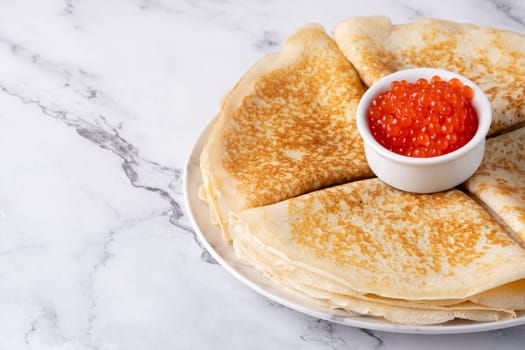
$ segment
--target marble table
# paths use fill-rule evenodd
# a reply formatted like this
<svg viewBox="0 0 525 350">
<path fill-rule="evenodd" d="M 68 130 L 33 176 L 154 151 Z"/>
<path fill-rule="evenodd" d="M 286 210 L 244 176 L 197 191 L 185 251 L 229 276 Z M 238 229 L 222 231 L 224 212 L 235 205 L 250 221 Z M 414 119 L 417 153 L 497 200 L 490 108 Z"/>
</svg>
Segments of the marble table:
<svg viewBox="0 0 525 350">
<path fill-rule="evenodd" d="M 384 14 L 401 23 L 423 16 L 470 22 L 525 32 L 525 3 L 516 0 L 423 2 L 414 0 L 344 1 L 136 0 L 57 0 L 35 1 L 0 1 L 0 350 L 8 349 L 417 349 L 466 348 L 489 349 L 519 349 L 525 341 L 525 326 L 478 333 L 450 335 L 417 335 L 390 333 L 349 327 L 311 317 L 279 305 L 249 289 L 221 267 L 199 243 L 184 210 L 182 194 L 182 174 L 187 157 L 199 133 L 217 112 L 222 97 L 261 55 L 278 49 L 285 38 L 303 23 L 318 22 L 330 31 L 337 22 L 350 16 Z"/>
</svg>

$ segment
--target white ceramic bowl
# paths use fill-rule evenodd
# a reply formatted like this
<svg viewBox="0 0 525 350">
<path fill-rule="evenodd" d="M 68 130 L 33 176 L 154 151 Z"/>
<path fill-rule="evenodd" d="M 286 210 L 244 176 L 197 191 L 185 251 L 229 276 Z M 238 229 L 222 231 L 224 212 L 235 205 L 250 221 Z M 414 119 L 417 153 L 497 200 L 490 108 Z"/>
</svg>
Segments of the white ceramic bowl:
<svg viewBox="0 0 525 350">
<path fill-rule="evenodd" d="M 486 135 L 489 129 L 492 118 L 491 106 L 486 96 L 481 89 L 469 80 L 458 74 L 443 69 L 425 68 L 414 68 L 396 72 L 383 78 L 371 86 L 362 97 L 357 109 L 357 125 L 364 142 L 365 153 L 369 165 L 375 174 L 386 183 L 396 188 L 406 191 L 420 193 L 429 193 L 443 191 L 454 187 L 462 183 L 474 173 L 480 165 L 484 155 Z M 455 77 L 472 88 L 474 92 L 472 104 L 477 113 L 478 119 L 478 128 L 472 139 L 462 147 L 452 152 L 440 156 L 424 158 L 418 158 L 401 155 L 384 148 L 372 135 L 369 128 L 367 118 L 367 110 L 372 100 L 381 93 L 390 89 L 390 83 L 403 80 L 413 83 L 422 78 L 429 80 L 436 75 L 447 81 Z"/>
</svg>

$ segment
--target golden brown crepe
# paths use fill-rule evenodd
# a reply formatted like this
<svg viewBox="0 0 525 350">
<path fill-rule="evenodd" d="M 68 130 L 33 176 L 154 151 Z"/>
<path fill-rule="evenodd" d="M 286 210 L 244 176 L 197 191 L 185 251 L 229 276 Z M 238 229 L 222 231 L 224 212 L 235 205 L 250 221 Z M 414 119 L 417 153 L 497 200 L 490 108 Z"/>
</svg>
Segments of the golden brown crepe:
<svg viewBox="0 0 525 350">
<path fill-rule="evenodd" d="M 508 226 L 512 229 L 525 245 L 525 127 L 487 140 L 486 149 L 484 159 L 479 169 L 466 183 L 466 188 L 477 196 L 490 208 L 505 221 Z"/>
<path fill-rule="evenodd" d="M 408 24 L 393 25 L 388 17 L 354 17 L 338 24 L 333 33 L 338 45 L 355 67 L 365 84 L 369 86 L 382 77 L 398 70 L 414 67 L 429 67 L 442 68 L 462 74 L 473 81 L 487 94 L 493 109 L 493 122 L 489 133 L 493 134 L 521 122 L 525 122 L 525 36 L 508 31 L 434 19 L 420 19 Z"/>
<path fill-rule="evenodd" d="M 409 300 L 386 298 L 370 294 L 361 294 L 330 279 L 311 271 L 302 268 L 300 264 L 295 265 L 285 257 L 274 254 L 270 247 L 263 246 L 249 235 L 242 237 L 235 237 L 234 243 L 236 251 L 240 258 L 248 262 L 280 285 L 299 297 L 305 298 L 310 302 L 330 309 L 342 309 L 348 312 L 347 316 L 356 313 L 374 316 L 381 316 L 393 322 L 412 324 L 433 324 L 445 322 L 456 318 L 460 318 L 477 321 L 492 321 L 508 319 L 516 316 L 512 309 L 523 305 L 519 297 L 524 294 L 515 295 L 515 288 L 508 291 L 505 298 L 494 299 L 493 295 L 498 296 L 504 294 L 499 291 L 493 290 L 491 295 L 479 297 L 484 304 L 473 302 L 469 300 Z"/>
<path fill-rule="evenodd" d="M 258 241 L 277 255 L 282 256 L 300 266 L 363 294 L 369 293 L 384 297 L 411 300 L 464 299 L 510 282 L 525 278 L 525 252 L 483 208 L 463 192 L 455 190 L 429 195 L 412 194 L 396 190 L 375 179 L 369 179 L 321 190 L 272 205 L 251 209 L 232 215 L 230 230 L 236 240 L 245 237 Z"/>
<path fill-rule="evenodd" d="M 228 240 L 227 213 L 277 202 L 323 187 L 372 175 L 365 159 L 362 142 L 355 125 L 355 109 L 364 89 L 355 71 L 331 39 L 319 25 L 307 25 L 300 29 L 287 40 L 282 53 L 268 55 L 258 62 L 239 82 L 226 98 L 201 157 L 201 168 L 203 176 L 202 198 L 210 205 L 214 222 L 219 224 Z"/>
</svg>

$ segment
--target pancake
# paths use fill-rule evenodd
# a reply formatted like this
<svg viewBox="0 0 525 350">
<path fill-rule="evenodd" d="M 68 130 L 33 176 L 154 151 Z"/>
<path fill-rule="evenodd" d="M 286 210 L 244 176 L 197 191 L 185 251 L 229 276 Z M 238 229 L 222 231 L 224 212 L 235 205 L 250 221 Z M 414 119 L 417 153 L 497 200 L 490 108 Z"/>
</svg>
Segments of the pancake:
<svg viewBox="0 0 525 350">
<path fill-rule="evenodd" d="M 448 300 L 463 300 L 511 282 L 525 278 L 525 252 L 483 208 L 463 192 L 455 190 L 429 195 L 412 194 L 396 190 L 375 179 L 368 179 L 317 191 L 272 205 L 251 209 L 232 215 L 230 229 L 236 240 L 246 237 L 257 240 L 275 254 L 293 262 L 292 264 L 322 277 L 328 281 L 334 281 L 360 294 L 373 294 L 380 297 L 415 301 Z"/>
<path fill-rule="evenodd" d="M 468 301 L 469 308 L 482 310 L 516 310 L 525 309 L 525 279 L 512 282 L 464 299 L 448 299 L 418 300 L 387 298 L 368 293 L 366 294 L 360 293 L 345 285 L 339 283 L 321 272 L 317 272 L 312 268 L 304 267 L 303 262 L 291 260 L 270 248 L 265 246 L 250 235 L 244 235 L 240 237 L 236 236 L 234 242 L 235 250 L 239 258 L 251 264 L 271 278 L 280 282 L 285 281 L 289 284 L 314 288 L 325 293 L 326 298 L 333 296 L 340 297 L 345 296 L 364 301 L 368 301 L 400 307 L 435 310 L 441 310 L 464 307 Z"/>
<path fill-rule="evenodd" d="M 459 301 L 449 305 L 442 306 L 421 301 L 406 301 L 398 299 L 383 298 L 371 295 L 360 295 L 353 292 L 349 294 L 331 292 L 324 289 L 323 278 L 305 279 L 301 280 L 294 278 L 299 269 L 288 266 L 283 274 L 278 272 L 283 268 L 282 260 L 263 249 L 262 256 L 260 249 L 252 250 L 243 244 L 239 244 L 240 240 L 235 239 L 236 250 L 240 258 L 248 262 L 274 281 L 298 297 L 305 298 L 310 302 L 332 310 L 341 309 L 347 312 L 347 316 L 355 314 L 383 317 L 391 321 L 406 324 L 421 325 L 436 324 L 446 322 L 455 318 L 459 318 L 477 321 L 495 321 L 509 319 L 515 317 L 515 312 L 502 307 L 496 308 L 478 304 L 468 301 Z"/>
<path fill-rule="evenodd" d="M 427 308 L 407 307 L 401 306 L 397 304 L 391 304 L 372 301 L 366 301 L 343 295 L 328 295 L 317 288 L 309 286 L 298 286 L 298 290 L 311 297 L 315 297 L 325 301 L 333 308 L 339 308 L 364 315 L 383 317 L 390 321 L 402 324 L 419 325 L 430 325 L 444 323 L 457 318 L 480 322 L 508 320 L 515 317 L 515 312 L 504 310 L 488 309 L 470 302 L 466 302 L 449 307 L 435 308 L 431 309 Z"/>
<path fill-rule="evenodd" d="M 369 86 L 385 75 L 403 69 L 415 67 L 427 67 L 442 68 L 462 74 L 474 82 L 487 94 L 493 108 L 493 122 L 488 134 L 493 134 L 525 121 L 525 36 L 508 31 L 434 19 L 420 19 L 410 24 L 393 25 L 388 17 L 357 17 L 339 23 L 334 30 L 335 40 L 348 59 L 352 62 L 365 84 Z"/>
<path fill-rule="evenodd" d="M 281 286 L 299 297 L 306 298 L 309 302 L 320 305 L 326 308 L 345 310 L 351 314 L 356 313 L 373 316 L 379 316 L 398 323 L 424 325 L 442 323 L 457 318 L 478 321 L 496 321 L 508 319 L 515 317 L 515 310 L 524 309 L 525 305 L 523 300 L 525 280 L 519 280 L 464 299 L 428 300 L 410 300 L 387 298 L 368 293 L 362 294 L 337 281 L 316 268 L 306 266 L 302 260 L 298 261 L 291 260 L 282 253 L 270 246 L 266 246 L 247 230 L 234 229 L 230 230 L 234 236 L 234 248 L 240 258 L 256 268 Z"/>
<path fill-rule="evenodd" d="M 470 191 L 502 218 L 505 222 L 515 233 L 525 246 L 525 127 L 487 140 L 486 149 L 483 162 L 477 171 L 466 183 L 466 189 Z"/>
<path fill-rule="evenodd" d="M 364 155 L 363 145 L 355 124 L 355 111 L 364 88 L 352 65 L 348 62 L 335 43 L 319 25 L 308 25 L 301 28 L 286 41 L 283 52 L 266 56 L 256 63 L 225 98 L 221 110 L 201 156 L 201 169 L 203 177 L 203 188 L 200 196 L 210 205 L 213 221 L 220 225 L 226 239 L 230 239 L 227 223 L 229 213 L 273 203 L 324 187 L 366 177 L 372 176 Z"/>
</svg>

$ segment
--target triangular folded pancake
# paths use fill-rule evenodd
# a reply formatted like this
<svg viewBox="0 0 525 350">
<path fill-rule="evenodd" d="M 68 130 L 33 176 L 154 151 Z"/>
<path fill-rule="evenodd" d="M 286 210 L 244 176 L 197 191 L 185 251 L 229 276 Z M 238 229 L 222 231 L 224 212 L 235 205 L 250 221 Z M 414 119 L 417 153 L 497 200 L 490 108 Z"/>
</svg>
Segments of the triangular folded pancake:
<svg viewBox="0 0 525 350">
<path fill-rule="evenodd" d="M 290 269 L 297 267 L 312 272 L 312 276 L 320 276 L 325 281 L 333 281 L 362 295 L 371 294 L 381 297 L 417 301 L 440 301 L 437 305 L 448 305 L 441 300 L 452 300 L 452 304 L 490 290 L 525 278 L 525 250 L 478 204 L 463 192 L 455 190 L 429 195 L 413 194 L 395 190 L 375 178 L 351 183 L 317 191 L 272 205 L 251 209 L 232 215 L 230 229 L 235 241 L 244 242 L 255 239 L 266 249 L 290 262 Z M 326 290 L 326 284 L 316 284 Z"/>
<path fill-rule="evenodd" d="M 281 285 L 291 289 L 314 288 L 318 290 L 316 294 L 324 293 L 324 299 L 332 299 L 332 306 L 339 306 L 336 299 L 347 297 L 361 301 L 377 303 L 404 308 L 427 310 L 444 310 L 459 309 L 504 311 L 513 314 L 510 310 L 525 310 L 525 279 L 515 281 L 463 299 L 449 299 L 415 300 L 382 297 L 370 293 L 366 294 L 360 293 L 349 287 L 340 283 L 321 272 L 316 272 L 313 268 L 305 267 L 303 262 L 291 260 L 269 247 L 265 246 L 254 237 L 248 234 L 235 235 L 234 248 L 239 258 L 249 263 Z"/>
<path fill-rule="evenodd" d="M 490 208 L 502 218 L 521 240 L 525 247 L 525 127 L 487 140 L 486 149 L 483 162 L 477 171 L 466 183 L 466 188 L 478 197 Z"/>
<path fill-rule="evenodd" d="M 476 321 L 494 321 L 508 319 L 515 317 L 515 313 L 510 308 L 486 306 L 466 301 L 457 301 L 449 306 L 446 302 L 443 306 L 424 301 L 407 301 L 399 299 L 382 298 L 368 294 L 360 295 L 354 291 L 347 293 L 332 292 L 325 289 L 326 283 L 333 284 L 333 282 L 304 271 L 298 266 L 287 264 L 283 267 L 283 259 L 264 248 L 254 249 L 237 238 L 233 241 L 240 258 L 246 261 L 284 288 L 288 290 L 295 295 L 305 298 L 310 302 L 318 304 L 329 309 L 342 309 L 348 312 L 347 316 L 355 313 L 365 315 L 384 317 L 388 320 L 399 323 L 424 325 L 442 323 L 457 318 L 461 318 Z M 309 278 L 297 278 L 297 272 L 312 276 Z"/>
<path fill-rule="evenodd" d="M 393 25 L 388 17 L 358 17 L 347 20 L 337 25 L 334 31 L 335 40 L 348 59 L 352 62 L 365 84 L 369 86 L 382 77 L 398 70 L 414 67 L 429 67 L 442 68 L 460 73 L 473 81 L 487 94 L 493 109 L 493 122 L 489 133 L 493 134 L 525 120 L 525 36 L 508 31 L 434 19 L 421 19 L 409 24 Z"/>
<path fill-rule="evenodd" d="M 362 141 L 355 125 L 355 111 L 364 88 L 354 69 L 322 27 L 315 25 L 307 25 L 299 30 L 286 41 L 283 53 L 267 55 L 251 68 L 224 100 L 221 112 L 214 125 L 201 157 L 201 167 L 203 178 L 202 198 L 210 205 L 214 222 L 220 225 L 226 239 L 230 239 L 227 227 L 227 213 L 277 202 L 323 187 L 373 175 L 365 159 Z"/>
</svg>

